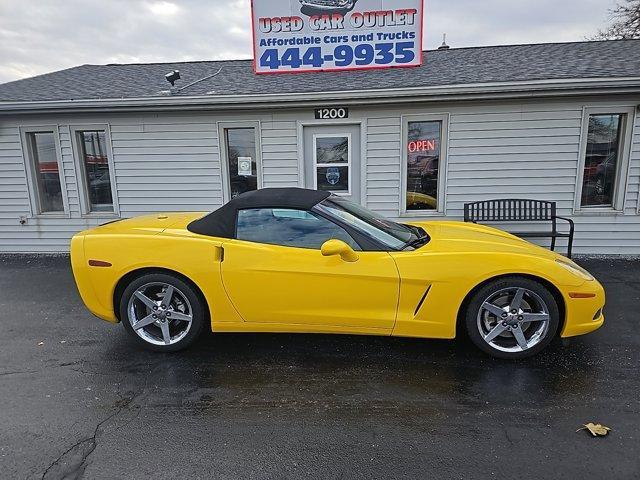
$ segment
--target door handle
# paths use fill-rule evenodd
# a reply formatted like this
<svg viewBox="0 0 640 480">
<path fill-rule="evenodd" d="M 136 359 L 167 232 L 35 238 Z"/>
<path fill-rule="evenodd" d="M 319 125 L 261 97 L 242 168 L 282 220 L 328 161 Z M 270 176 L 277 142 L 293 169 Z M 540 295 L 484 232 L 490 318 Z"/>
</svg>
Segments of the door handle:
<svg viewBox="0 0 640 480">
<path fill-rule="evenodd" d="M 224 247 L 222 246 L 217 246 L 216 248 L 215 246 L 216 254 L 216 261 L 219 261 L 221 264 L 224 260 L 225 254 Z"/>
</svg>

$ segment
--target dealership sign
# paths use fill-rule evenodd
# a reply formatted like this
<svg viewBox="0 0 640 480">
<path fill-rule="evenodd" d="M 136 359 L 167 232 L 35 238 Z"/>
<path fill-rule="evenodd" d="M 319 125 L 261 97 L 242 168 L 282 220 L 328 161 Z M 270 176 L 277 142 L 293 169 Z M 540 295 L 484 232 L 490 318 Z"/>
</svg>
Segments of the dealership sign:
<svg viewBox="0 0 640 480">
<path fill-rule="evenodd" d="M 422 62 L 422 34 L 423 0 L 252 0 L 253 31 L 254 37 L 254 66 L 256 73 L 286 73 L 419 66 Z"/>
</svg>

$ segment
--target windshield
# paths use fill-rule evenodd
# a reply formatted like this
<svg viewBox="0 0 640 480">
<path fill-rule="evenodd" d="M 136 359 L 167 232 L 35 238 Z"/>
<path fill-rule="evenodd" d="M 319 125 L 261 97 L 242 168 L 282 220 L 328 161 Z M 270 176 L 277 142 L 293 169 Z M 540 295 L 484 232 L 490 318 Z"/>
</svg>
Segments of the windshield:
<svg viewBox="0 0 640 480">
<path fill-rule="evenodd" d="M 423 238 L 423 232 L 418 228 L 394 222 L 366 209 L 359 205 L 336 195 L 332 195 L 314 207 L 328 215 L 338 219 L 352 227 L 381 242 L 388 247 L 395 250 L 400 250 Z"/>
</svg>

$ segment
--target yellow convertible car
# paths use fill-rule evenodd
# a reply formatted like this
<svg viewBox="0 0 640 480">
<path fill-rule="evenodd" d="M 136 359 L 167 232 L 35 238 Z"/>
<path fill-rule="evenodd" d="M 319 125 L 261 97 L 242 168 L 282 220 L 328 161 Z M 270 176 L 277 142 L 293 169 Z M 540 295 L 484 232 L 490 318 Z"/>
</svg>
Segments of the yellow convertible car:
<svg viewBox="0 0 640 480">
<path fill-rule="evenodd" d="M 259 190 L 241 195 L 214 212 L 159 214 L 118 221 L 79 233 L 71 241 L 71 257 L 74 275 L 83 301 L 93 314 L 112 323 L 120 322 L 140 345 L 159 351 L 177 351 L 190 345 L 206 326 L 216 332 L 302 332 L 360 334 L 451 339 L 465 330 L 477 347 L 496 357 L 523 358 L 541 351 L 557 336 L 569 337 L 588 333 L 603 325 L 604 290 L 586 270 L 562 256 L 526 242 L 503 231 L 479 225 L 444 221 L 395 223 L 341 197 L 324 192 L 289 188 Z"/>
</svg>

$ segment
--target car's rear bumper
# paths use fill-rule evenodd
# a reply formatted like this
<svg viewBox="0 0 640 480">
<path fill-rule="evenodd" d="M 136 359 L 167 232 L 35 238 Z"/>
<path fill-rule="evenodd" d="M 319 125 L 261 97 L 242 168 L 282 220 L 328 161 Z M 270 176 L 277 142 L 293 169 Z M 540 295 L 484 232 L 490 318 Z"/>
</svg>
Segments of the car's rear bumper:
<svg viewBox="0 0 640 480">
<path fill-rule="evenodd" d="M 581 335 L 589 333 L 601 327 L 604 322 L 604 316 L 603 311 L 605 303 L 605 293 L 603 288 L 598 281 L 589 281 L 578 287 L 572 287 L 568 289 L 563 294 L 565 301 L 566 313 L 564 326 L 561 332 L 561 337 L 569 337 Z"/>
<path fill-rule="evenodd" d="M 86 307 L 92 314 L 101 319 L 113 323 L 117 323 L 117 319 L 112 309 L 105 306 L 99 301 L 89 274 L 89 268 L 84 251 L 84 235 L 78 234 L 72 238 L 70 250 L 72 270 L 77 287 L 82 300 Z"/>
</svg>

